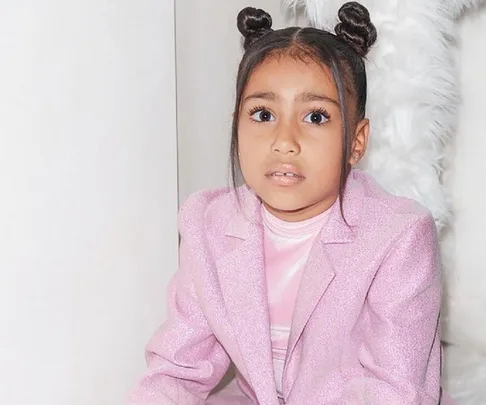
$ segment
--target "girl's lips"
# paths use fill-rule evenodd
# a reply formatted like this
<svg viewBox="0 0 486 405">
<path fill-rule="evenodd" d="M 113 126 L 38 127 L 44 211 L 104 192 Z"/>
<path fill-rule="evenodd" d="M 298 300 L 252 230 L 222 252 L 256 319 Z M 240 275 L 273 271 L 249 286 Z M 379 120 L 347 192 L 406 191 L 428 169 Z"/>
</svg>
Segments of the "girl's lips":
<svg viewBox="0 0 486 405">
<path fill-rule="evenodd" d="M 284 177 L 298 177 L 302 179 L 305 178 L 302 173 L 298 168 L 298 167 L 292 164 L 286 163 L 278 163 L 273 165 L 272 165 L 266 173 L 266 176 Z"/>
<path fill-rule="evenodd" d="M 273 171 L 265 176 L 273 183 L 277 185 L 284 186 L 290 186 L 295 185 L 301 183 L 304 179 L 304 177 L 297 173 L 292 171 Z"/>
</svg>

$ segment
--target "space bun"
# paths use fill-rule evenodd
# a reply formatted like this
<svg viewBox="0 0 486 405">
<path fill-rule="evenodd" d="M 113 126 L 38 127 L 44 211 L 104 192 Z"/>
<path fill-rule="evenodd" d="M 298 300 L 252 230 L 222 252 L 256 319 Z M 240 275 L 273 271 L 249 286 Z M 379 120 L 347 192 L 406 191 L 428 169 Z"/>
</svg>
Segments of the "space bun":
<svg viewBox="0 0 486 405">
<path fill-rule="evenodd" d="M 368 9 L 359 3 L 355 2 L 346 2 L 339 10 L 338 15 L 340 22 L 336 25 L 335 30 L 336 35 L 353 48 L 359 56 L 364 57 L 368 54 L 370 47 L 376 42 L 377 36 L 377 31 L 370 19 L 370 15 Z"/>
<path fill-rule="evenodd" d="M 270 15 L 263 10 L 252 7 L 246 7 L 240 11 L 237 17 L 237 25 L 238 29 L 245 38 L 244 45 L 245 50 L 249 48 L 253 43 L 268 33 L 272 31 L 272 19 Z"/>
</svg>

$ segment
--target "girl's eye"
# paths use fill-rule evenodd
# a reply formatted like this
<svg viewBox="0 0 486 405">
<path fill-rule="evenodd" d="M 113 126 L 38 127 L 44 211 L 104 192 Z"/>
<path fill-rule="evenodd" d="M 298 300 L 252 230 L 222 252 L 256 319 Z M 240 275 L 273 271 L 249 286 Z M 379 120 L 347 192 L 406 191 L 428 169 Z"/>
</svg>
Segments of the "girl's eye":
<svg viewBox="0 0 486 405">
<path fill-rule="evenodd" d="M 327 122 L 329 118 L 328 114 L 324 111 L 314 111 L 304 116 L 304 121 L 309 123 L 318 125 Z"/>
<path fill-rule="evenodd" d="M 270 111 L 269 111 L 265 109 L 258 109 L 258 110 L 250 112 L 251 116 L 252 119 L 258 122 L 267 122 L 274 121 L 275 119 Z"/>
</svg>

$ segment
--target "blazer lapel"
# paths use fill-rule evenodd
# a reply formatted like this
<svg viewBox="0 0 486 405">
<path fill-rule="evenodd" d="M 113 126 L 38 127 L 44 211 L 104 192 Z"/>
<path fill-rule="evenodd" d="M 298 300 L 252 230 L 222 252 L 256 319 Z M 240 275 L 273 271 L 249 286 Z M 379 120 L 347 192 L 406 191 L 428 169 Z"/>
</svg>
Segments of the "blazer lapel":
<svg viewBox="0 0 486 405">
<path fill-rule="evenodd" d="M 335 273 L 333 265 L 328 256 L 325 246 L 316 242 L 309 256 L 307 264 L 303 273 L 295 305 L 288 345 L 287 359 L 291 356 L 302 333 L 318 302 L 328 287 L 335 277 Z"/>
<path fill-rule="evenodd" d="M 267 290 L 264 264 L 263 241 L 263 231 L 260 214 L 260 204 L 257 198 L 247 189 L 239 188 L 242 211 L 236 214 L 228 225 L 225 238 L 235 238 L 236 247 L 224 256 L 217 260 L 217 271 L 225 304 L 246 371 L 246 374 L 259 402 L 271 405 L 278 404 L 273 370 Z"/>
<path fill-rule="evenodd" d="M 342 217 L 338 199 L 331 209 L 327 224 L 323 228 L 318 236 L 309 256 L 301 281 L 292 319 L 292 323 L 287 352 L 287 360 L 292 355 L 306 325 L 319 301 L 334 279 L 339 268 L 332 260 L 333 247 L 338 244 L 349 243 L 354 240 L 355 229 L 360 220 L 362 205 L 362 186 L 359 181 L 354 178 L 358 175 L 355 169 L 349 176 L 343 199 L 343 209 L 347 224 Z"/>
<path fill-rule="evenodd" d="M 278 405 L 272 360 L 269 313 L 263 251 L 263 230 L 260 211 L 260 202 L 254 194 L 244 187 L 239 187 L 240 201 L 241 212 L 235 212 L 226 230 L 225 238 L 232 238 L 237 245 L 217 260 L 217 271 L 225 304 L 241 355 L 246 374 L 260 404 Z M 334 279 L 339 269 L 338 263 L 333 263 L 333 245 L 352 242 L 361 216 L 363 188 L 359 180 L 359 171 L 353 170 L 348 178 L 347 186 L 343 198 L 343 209 L 347 224 L 342 219 L 338 200 L 333 206 L 326 226 L 321 232 L 310 254 L 301 282 L 294 312 L 288 346 L 287 359 L 291 356 L 308 321 L 322 296 Z"/>
</svg>

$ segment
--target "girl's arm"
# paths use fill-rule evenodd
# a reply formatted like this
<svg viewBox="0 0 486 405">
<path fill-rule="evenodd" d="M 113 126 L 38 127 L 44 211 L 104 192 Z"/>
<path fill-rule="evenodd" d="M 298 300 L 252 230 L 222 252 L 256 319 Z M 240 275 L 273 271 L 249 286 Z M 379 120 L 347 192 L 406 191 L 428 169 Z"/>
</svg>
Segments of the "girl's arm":
<svg viewBox="0 0 486 405">
<path fill-rule="evenodd" d="M 229 367 L 230 362 L 229 358 L 213 334 L 199 305 L 194 283 L 193 273 L 195 261 L 191 260 L 189 251 L 182 236 L 180 251 L 180 267 L 170 284 L 168 297 L 169 313 L 168 320 L 152 338 L 147 347 L 146 356 L 149 368 L 130 398 L 130 404 L 137 405 L 203 405 L 210 392 L 220 381 Z"/>
<path fill-rule="evenodd" d="M 361 349 L 359 359 L 364 369 L 364 376 L 350 380 L 346 394 L 348 399 L 340 403 L 366 405 L 438 405 L 440 396 L 441 352 L 439 333 L 439 316 L 441 300 L 441 280 L 436 229 L 433 219 L 428 214 L 415 221 L 393 245 L 374 279 L 365 304 L 365 308 L 371 325 L 365 336 L 365 343 Z"/>
</svg>

